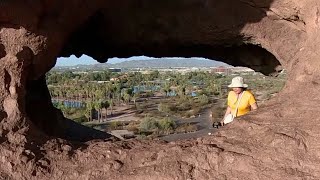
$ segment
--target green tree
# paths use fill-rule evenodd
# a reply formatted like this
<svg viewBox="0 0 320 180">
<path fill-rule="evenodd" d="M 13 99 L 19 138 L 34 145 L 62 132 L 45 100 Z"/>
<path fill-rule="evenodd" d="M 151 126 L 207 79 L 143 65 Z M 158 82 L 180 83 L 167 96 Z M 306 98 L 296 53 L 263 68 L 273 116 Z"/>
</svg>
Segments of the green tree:
<svg viewBox="0 0 320 180">
<path fill-rule="evenodd" d="M 135 107 L 136 105 L 136 100 L 140 97 L 140 93 L 133 93 L 133 94 L 132 98 L 131 98 L 134 103 Z"/>
<path fill-rule="evenodd" d="M 101 112 L 100 114 L 102 106 L 102 102 L 100 101 L 95 101 L 94 104 L 94 108 L 97 112 L 98 113 L 97 116 L 98 120 L 97 118 L 98 122 L 100 122 L 101 118 Z"/>
<path fill-rule="evenodd" d="M 185 85 L 182 85 L 178 86 L 178 90 L 177 88 L 178 93 L 177 91 L 179 97 L 183 97 L 187 94 L 185 94 L 186 90 L 186 86 Z"/>
<path fill-rule="evenodd" d="M 130 101 L 131 96 L 126 92 L 122 95 L 122 96 L 125 103 L 128 104 Z"/>
<path fill-rule="evenodd" d="M 114 83 L 115 90 L 114 88 L 114 93 L 113 93 L 117 100 L 118 104 L 120 104 L 121 98 L 121 89 L 122 87 L 120 83 L 116 83 L 115 85 Z"/>
<path fill-rule="evenodd" d="M 102 114 L 101 115 L 101 120 L 103 121 L 107 120 L 107 109 L 108 109 L 110 105 L 108 101 L 104 100 L 105 101 L 101 101 L 101 109 L 105 109 L 106 113 L 105 111 L 104 118 Z"/>
<path fill-rule="evenodd" d="M 113 111 L 114 101 L 112 98 L 108 100 L 108 101 L 110 108 L 110 114 L 113 115 Z"/>
<path fill-rule="evenodd" d="M 101 90 L 101 88 L 99 88 L 95 90 L 95 97 L 97 101 L 101 101 L 104 97 L 104 91 Z"/>
<path fill-rule="evenodd" d="M 169 87 L 171 87 L 169 82 L 166 82 L 164 85 L 162 90 L 165 94 L 165 96 L 169 96 L 167 95 L 171 92 L 171 88 Z"/>
<path fill-rule="evenodd" d="M 154 70 L 156 71 L 152 71 L 150 74 L 150 79 L 153 80 L 157 79 L 158 78 L 160 74 L 158 70 Z"/>
<path fill-rule="evenodd" d="M 87 101 L 86 104 L 85 115 L 89 122 L 90 121 L 92 120 L 92 111 L 94 107 L 93 103 L 91 102 L 93 101 Z"/>
</svg>

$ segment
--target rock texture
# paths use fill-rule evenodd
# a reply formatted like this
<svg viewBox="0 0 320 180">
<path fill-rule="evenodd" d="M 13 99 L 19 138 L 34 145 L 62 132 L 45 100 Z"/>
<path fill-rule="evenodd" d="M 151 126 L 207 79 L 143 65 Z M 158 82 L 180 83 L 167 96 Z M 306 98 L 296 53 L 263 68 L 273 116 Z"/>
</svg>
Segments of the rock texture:
<svg viewBox="0 0 320 180">
<path fill-rule="evenodd" d="M 316 0 L 182 0 L 169 1 L 129 0 L 118 1 L 90 0 L 77 1 L 13 0 L 0 2 L 0 160 L 0 177 L 4 179 L 320 179 L 319 108 L 319 72 L 320 36 L 319 30 L 320 2 Z M 174 143 L 139 141 L 112 142 L 108 139 L 96 141 L 78 142 L 101 137 L 101 134 L 93 137 L 83 135 L 96 133 L 79 133 L 71 122 L 63 119 L 60 112 L 52 107 L 44 81 L 43 75 L 53 67 L 58 56 L 80 55 L 85 53 L 104 63 L 110 56 L 126 57 L 134 55 L 165 56 L 198 56 L 218 59 L 234 65 L 244 65 L 268 74 L 285 68 L 288 73 L 288 80 L 285 88 L 280 94 L 257 111 L 222 129 L 214 135 L 198 139 Z"/>
</svg>

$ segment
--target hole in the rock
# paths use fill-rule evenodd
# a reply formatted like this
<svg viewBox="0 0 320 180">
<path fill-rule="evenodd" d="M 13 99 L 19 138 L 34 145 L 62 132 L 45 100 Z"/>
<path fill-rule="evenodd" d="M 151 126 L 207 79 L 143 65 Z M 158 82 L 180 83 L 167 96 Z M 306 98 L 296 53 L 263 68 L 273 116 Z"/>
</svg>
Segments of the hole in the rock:
<svg viewBox="0 0 320 180">
<path fill-rule="evenodd" d="M 203 58 L 154 58 L 143 56 L 124 59 L 115 58 L 109 59 L 108 63 L 98 64 L 91 58 L 83 55 L 79 60 L 73 56 L 66 59 L 59 59 L 57 65 L 45 76 L 53 105 L 62 111 L 65 117 L 85 126 L 113 134 L 121 138 L 161 138 L 168 141 L 196 137 L 211 129 L 213 122 L 221 120 L 226 110 L 226 101 L 229 90 L 227 86 L 235 76 L 241 76 L 245 79 L 245 83 L 249 85 L 249 90 L 255 95 L 258 105 L 262 104 L 280 91 L 285 84 L 286 74 L 284 70 L 278 69 L 279 62 L 269 53 L 251 46 L 244 46 L 239 49 L 231 47 L 223 52 L 234 51 L 233 56 L 219 56 L 231 58 L 223 61 L 248 66 L 246 67 L 232 66 L 224 63 Z M 247 67 L 254 68 L 272 75 L 268 76 Z"/>
</svg>

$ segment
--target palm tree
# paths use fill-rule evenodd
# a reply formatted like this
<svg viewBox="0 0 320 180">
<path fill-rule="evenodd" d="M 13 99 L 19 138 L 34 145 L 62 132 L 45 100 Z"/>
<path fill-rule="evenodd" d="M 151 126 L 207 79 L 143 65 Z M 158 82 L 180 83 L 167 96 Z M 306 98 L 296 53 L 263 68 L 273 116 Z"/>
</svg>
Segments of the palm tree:
<svg viewBox="0 0 320 180">
<path fill-rule="evenodd" d="M 131 97 L 126 91 L 123 95 L 123 99 L 126 104 L 128 104 L 130 101 L 130 97 Z"/>
<path fill-rule="evenodd" d="M 106 86 L 106 98 L 113 98 L 115 90 L 115 86 L 111 83 L 108 83 Z"/>
<path fill-rule="evenodd" d="M 97 119 L 99 123 L 101 118 L 100 116 L 101 116 L 100 112 L 101 112 L 102 105 L 101 101 L 97 101 L 95 102 L 94 103 L 94 108 L 97 112 L 98 113 L 97 117 L 99 119 Z"/>
<path fill-rule="evenodd" d="M 170 83 L 166 82 L 164 85 L 163 90 L 165 92 L 165 96 L 169 96 L 168 95 L 171 91 L 170 87 Z"/>
<path fill-rule="evenodd" d="M 117 99 L 117 101 L 120 105 L 121 97 L 121 84 L 120 83 L 116 83 L 115 85 L 115 89 L 114 94 Z"/>
<path fill-rule="evenodd" d="M 110 105 L 108 101 L 102 101 L 101 103 L 101 107 L 103 110 L 104 108 L 106 112 L 105 112 L 104 117 L 104 119 L 102 114 L 101 112 L 101 117 L 102 121 L 105 121 L 107 118 L 107 110 Z"/>
<path fill-rule="evenodd" d="M 137 92 L 133 94 L 132 99 L 134 103 L 135 107 L 136 105 L 136 101 L 140 96 L 141 95 Z"/>
<path fill-rule="evenodd" d="M 178 87 L 178 95 L 181 97 L 185 96 L 185 92 L 186 88 L 184 84 L 179 86 Z"/>
<path fill-rule="evenodd" d="M 108 102 L 109 102 L 110 110 L 111 111 L 110 113 L 112 116 L 113 112 L 113 108 L 114 104 L 113 98 L 110 98 Z"/>
<path fill-rule="evenodd" d="M 85 115 L 88 119 L 88 121 L 91 121 L 92 119 L 92 113 L 93 105 L 92 101 L 87 101 L 86 104 L 86 108 Z"/>
<path fill-rule="evenodd" d="M 103 99 L 104 97 L 104 93 L 101 89 L 97 88 L 99 89 L 96 89 L 95 93 L 96 97 L 95 98 L 99 101 Z"/>
</svg>

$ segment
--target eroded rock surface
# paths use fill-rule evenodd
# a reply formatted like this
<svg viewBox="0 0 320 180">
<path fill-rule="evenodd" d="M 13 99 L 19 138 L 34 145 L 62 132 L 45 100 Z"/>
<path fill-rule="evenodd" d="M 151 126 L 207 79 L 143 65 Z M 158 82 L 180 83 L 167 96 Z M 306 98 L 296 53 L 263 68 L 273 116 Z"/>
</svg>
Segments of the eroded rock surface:
<svg viewBox="0 0 320 180">
<path fill-rule="evenodd" d="M 11 179 L 320 179 L 319 108 L 319 63 L 320 45 L 319 30 L 320 2 L 313 0 L 188 0 L 162 1 L 136 0 L 112 1 L 94 0 L 74 1 L 15 0 L 0 2 L 0 168 L 0 178 Z M 104 63 L 110 56 L 126 57 L 134 55 L 165 56 L 199 56 L 221 60 L 231 64 L 248 66 L 268 74 L 285 68 L 288 73 L 288 81 L 285 88 L 280 94 L 257 111 L 222 129 L 214 135 L 194 140 L 173 143 L 141 141 L 112 142 L 108 140 L 90 141 L 85 143 L 63 140 L 56 137 L 76 139 L 70 132 L 73 126 L 61 117 L 61 112 L 53 108 L 42 76 L 53 67 L 58 56 L 80 55 L 85 53 Z M 93 139 L 80 133 L 77 140 Z"/>
</svg>

